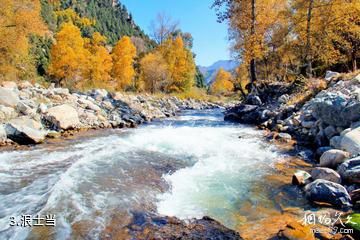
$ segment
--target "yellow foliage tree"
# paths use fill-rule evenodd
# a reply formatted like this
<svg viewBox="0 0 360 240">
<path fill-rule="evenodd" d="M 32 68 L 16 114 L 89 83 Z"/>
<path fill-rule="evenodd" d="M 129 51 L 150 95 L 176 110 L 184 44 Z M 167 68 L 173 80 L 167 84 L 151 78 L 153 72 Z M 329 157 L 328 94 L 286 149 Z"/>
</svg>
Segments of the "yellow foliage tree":
<svg viewBox="0 0 360 240">
<path fill-rule="evenodd" d="M 48 71 L 50 75 L 54 76 L 58 80 L 60 84 L 69 87 L 74 87 L 82 81 L 85 75 L 86 67 L 88 64 L 88 59 L 90 55 L 89 51 L 85 47 L 85 41 L 82 37 L 79 29 L 71 23 L 65 23 L 55 37 L 56 41 L 51 50 L 51 62 Z"/>
<path fill-rule="evenodd" d="M 84 81 L 80 83 L 82 88 L 104 88 L 108 87 L 111 77 L 112 63 L 112 59 L 110 54 L 105 46 L 106 42 L 106 37 L 97 32 L 93 34 L 91 41 L 89 39 L 86 47 L 90 53 L 85 71 Z"/>
<path fill-rule="evenodd" d="M 85 17 L 80 17 L 73 9 L 69 8 L 68 8 L 64 10 L 55 11 L 55 15 L 58 23 L 60 25 L 63 23 L 71 23 L 75 25 L 81 29 L 95 25 L 95 21 Z"/>
<path fill-rule="evenodd" d="M 159 91 L 164 91 L 169 81 L 169 73 L 167 64 L 162 56 L 159 52 L 153 52 L 155 53 L 150 53 L 145 56 L 140 62 L 141 80 L 144 84 L 144 90 L 148 91 L 152 93 L 155 93 Z"/>
<path fill-rule="evenodd" d="M 113 61 L 112 76 L 116 83 L 116 90 L 124 90 L 130 86 L 131 86 L 135 74 L 134 65 L 133 67 L 134 59 L 136 56 L 136 48 L 129 37 L 125 36 L 119 40 L 113 49 L 112 56 Z"/>
<path fill-rule="evenodd" d="M 9 78 L 14 79 L 22 78 L 26 77 L 29 72 L 34 72 L 34 68 L 32 60 L 29 56 L 29 45 L 28 38 L 29 34 L 35 34 L 42 35 L 46 32 L 46 28 L 41 18 L 40 13 L 41 8 L 39 0 L 0 0 L 0 59 L 0 80 Z"/>
<path fill-rule="evenodd" d="M 231 7 L 232 7 L 231 12 L 232 12 L 230 20 L 232 37 L 235 39 L 234 49 L 240 54 L 240 56 L 250 68 L 250 81 L 254 83 L 257 79 L 256 73 L 256 62 L 262 59 L 268 50 L 266 43 L 272 39 L 273 29 L 279 26 L 283 20 L 283 16 L 282 14 L 286 6 L 287 0 L 233 0 Z"/>
<path fill-rule="evenodd" d="M 181 36 L 179 36 L 174 39 L 169 39 L 159 46 L 159 50 L 166 62 L 167 63 L 170 76 L 170 81 L 167 87 L 167 92 L 181 92 L 188 91 L 193 86 L 195 81 L 196 67 L 194 61 L 193 55 L 189 50 L 185 48 L 183 40 Z"/>
<path fill-rule="evenodd" d="M 212 85 L 210 90 L 212 94 L 225 94 L 229 93 L 234 90 L 233 78 L 230 72 L 225 71 L 222 67 L 218 72 L 214 81 Z"/>
<path fill-rule="evenodd" d="M 356 57 L 360 40 L 360 1 L 328 0 L 295 0 L 292 2 L 294 11 L 293 20 L 295 28 L 295 32 L 297 37 L 295 44 L 298 46 L 300 57 L 306 60 L 308 68 L 308 74 L 312 75 L 312 63 L 317 62 L 321 66 L 325 67 L 337 63 L 351 61 L 354 71 L 357 67 L 356 62 Z"/>
</svg>

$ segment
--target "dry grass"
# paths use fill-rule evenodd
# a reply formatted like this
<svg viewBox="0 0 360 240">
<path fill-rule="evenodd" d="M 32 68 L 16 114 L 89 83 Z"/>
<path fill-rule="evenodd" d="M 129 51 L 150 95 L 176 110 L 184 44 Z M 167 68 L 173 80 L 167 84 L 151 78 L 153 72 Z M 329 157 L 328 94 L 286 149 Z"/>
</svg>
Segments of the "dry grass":
<svg viewBox="0 0 360 240">
<path fill-rule="evenodd" d="M 299 104 L 301 105 L 308 101 L 315 95 L 319 92 L 327 88 L 327 82 L 323 79 L 317 79 L 313 78 L 315 79 L 309 79 L 306 83 L 304 87 L 301 91 L 290 96 L 290 99 L 287 104 L 290 105 L 295 105 Z"/>
</svg>

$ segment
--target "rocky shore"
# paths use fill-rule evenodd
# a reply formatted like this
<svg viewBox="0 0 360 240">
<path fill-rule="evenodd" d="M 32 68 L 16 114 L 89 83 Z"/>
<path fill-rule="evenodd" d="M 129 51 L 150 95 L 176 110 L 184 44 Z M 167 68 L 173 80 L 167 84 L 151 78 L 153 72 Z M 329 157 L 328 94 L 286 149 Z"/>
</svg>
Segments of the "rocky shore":
<svg viewBox="0 0 360 240">
<path fill-rule="evenodd" d="M 325 206 L 349 213 L 356 212 L 360 205 L 360 98 L 360 75 L 346 79 L 339 74 L 329 73 L 325 80 L 320 80 L 326 87 L 309 89 L 300 93 L 307 96 L 300 101 L 292 101 L 295 97 L 299 98 L 299 91 L 292 85 L 276 84 L 267 86 L 267 88 L 259 94 L 251 95 L 241 104 L 226 111 L 225 119 L 246 124 L 253 124 L 269 132 L 268 139 L 286 142 L 296 142 L 294 148 L 297 149 L 297 154 L 314 167 L 309 171 L 298 170 L 294 173 L 293 182 L 302 189 L 305 197 L 316 206 Z"/>
<path fill-rule="evenodd" d="M 135 127 L 140 124 L 155 119 L 173 116 L 178 112 L 182 110 L 195 109 L 209 109 L 221 107 L 217 104 L 196 100 L 182 100 L 176 97 L 157 97 L 149 95 L 133 95 L 116 92 L 112 93 L 102 89 L 96 89 L 85 93 L 81 92 L 70 91 L 65 88 L 56 88 L 52 86 L 45 88 L 37 84 L 33 85 L 28 82 L 2 82 L 0 89 L 0 145 L 7 145 L 18 144 L 22 145 L 42 143 L 47 138 L 54 138 L 64 135 L 71 134 L 75 131 L 90 129 Z"/>
</svg>

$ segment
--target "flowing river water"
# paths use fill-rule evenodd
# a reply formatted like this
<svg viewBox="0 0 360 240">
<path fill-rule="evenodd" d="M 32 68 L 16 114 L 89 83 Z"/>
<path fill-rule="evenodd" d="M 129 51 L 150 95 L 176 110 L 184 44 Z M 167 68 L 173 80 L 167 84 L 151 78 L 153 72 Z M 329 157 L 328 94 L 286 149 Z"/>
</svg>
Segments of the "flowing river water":
<svg viewBox="0 0 360 240">
<path fill-rule="evenodd" d="M 253 205 L 260 201 L 264 201 L 265 195 L 253 195 L 253 190 L 263 177 L 272 172 L 274 166 L 280 157 L 276 148 L 263 141 L 261 132 L 250 127 L 224 122 L 221 111 L 188 111 L 179 116 L 143 125 L 136 129 L 103 130 L 71 139 L 48 143 L 25 150 L 0 152 L 0 239 L 30 239 L 44 233 L 44 229 L 27 228 L 9 225 L 11 216 L 19 219 L 21 215 L 56 214 L 56 226 L 46 230 L 46 234 L 55 239 L 70 239 L 85 233 L 87 238 L 94 239 L 100 238 L 111 224 L 120 226 L 124 225 L 123 221 L 135 211 L 144 211 L 186 219 L 207 216 L 214 218 L 230 228 L 235 228 L 240 221 L 238 215 L 239 209 L 246 209 L 247 204 Z"/>
</svg>

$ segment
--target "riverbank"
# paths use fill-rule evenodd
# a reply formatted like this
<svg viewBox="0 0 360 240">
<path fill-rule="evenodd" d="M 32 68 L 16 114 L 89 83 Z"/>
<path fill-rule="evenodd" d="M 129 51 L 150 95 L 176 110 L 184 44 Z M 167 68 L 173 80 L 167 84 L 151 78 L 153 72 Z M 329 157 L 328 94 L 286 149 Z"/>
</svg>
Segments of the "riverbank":
<svg viewBox="0 0 360 240">
<path fill-rule="evenodd" d="M 182 100 L 176 97 L 158 97 L 146 94 L 142 95 L 136 95 L 120 93 L 110 93 L 102 89 L 97 89 L 87 92 L 81 92 L 71 91 L 65 88 L 56 88 L 52 86 L 45 88 L 37 84 L 33 85 L 27 81 L 18 83 L 12 82 L 2 82 L 0 89 L 0 145 L 21 145 L 38 144 L 43 142 L 47 139 L 70 136 L 77 132 L 90 129 L 135 127 L 140 124 L 153 120 L 173 116 L 179 111 L 191 109 L 210 109 L 222 107 L 218 104 L 197 100 Z"/>
<path fill-rule="evenodd" d="M 360 75 L 346 76 L 334 73 L 328 73 L 326 79 L 316 79 L 309 83 L 299 81 L 292 84 L 272 84 L 264 86 L 254 95 L 249 96 L 244 103 L 226 111 L 225 120 L 255 125 L 262 129 L 269 130 L 268 139 L 272 141 L 289 142 L 295 141 L 294 149 L 299 157 L 311 164 L 311 168 L 294 170 L 292 176 L 292 183 L 297 185 L 302 194 L 314 207 L 310 212 L 315 213 L 325 206 L 337 210 L 344 219 L 347 214 L 350 219 L 357 215 L 348 215 L 357 212 L 359 207 L 360 177 L 360 161 L 358 157 L 360 153 L 360 100 L 359 96 L 360 88 Z M 347 221 L 346 227 L 350 228 L 354 226 Z"/>
</svg>

